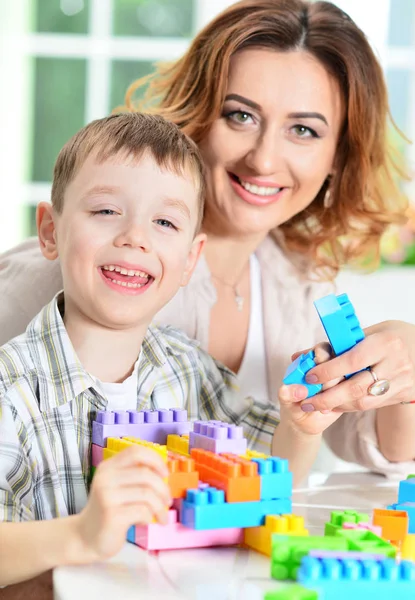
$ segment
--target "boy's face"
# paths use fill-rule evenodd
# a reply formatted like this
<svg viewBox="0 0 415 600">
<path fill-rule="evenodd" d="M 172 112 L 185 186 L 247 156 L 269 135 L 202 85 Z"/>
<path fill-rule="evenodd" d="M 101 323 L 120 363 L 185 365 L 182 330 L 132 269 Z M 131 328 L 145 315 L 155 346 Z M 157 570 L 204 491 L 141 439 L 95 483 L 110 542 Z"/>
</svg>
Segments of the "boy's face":
<svg viewBox="0 0 415 600">
<path fill-rule="evenodd" d="M 47 203 L 38 207 L 38 227 L 43 253 L 49 259 L 60 258 L 67 307 L 85 317 L 106 327 L 119 329 L 147 325 L 158 311 L 171 299 L 180 287 L 188 282 L 203 246 L 204 236 L 194 236 L 198 215 L 198 194 L 191 173 L 187 172 L 182 176 L 158 166 L 150 154 L 146 152 L 140 160 L 117 155 L 100 165 L 90 155 L 65 191 L 63 210 L 59 216 Z"/>
</svg>

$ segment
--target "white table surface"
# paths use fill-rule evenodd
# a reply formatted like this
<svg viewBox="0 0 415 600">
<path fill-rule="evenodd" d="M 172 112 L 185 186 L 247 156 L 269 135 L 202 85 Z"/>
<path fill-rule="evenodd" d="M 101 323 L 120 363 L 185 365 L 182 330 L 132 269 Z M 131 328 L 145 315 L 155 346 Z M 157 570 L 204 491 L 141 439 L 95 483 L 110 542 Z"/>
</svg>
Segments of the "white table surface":
<svg viewBox="0 0 415 600">
<path fill-rule="evenodd" d="M 62 567 L 54 570 L 54 596 L 56 600 L 139 600 L 145 598 L 153 600 L 187 599 L 196 600 L 262 600 L 265 591 L 278 588 L 279 584 L 270 578 L 270 559 L 253 551 L 241 548 L 225 548 L 164 551 L 157 553 L 149 553 L 127 542 L 119 554 L 109 561 L 81 567 Z M 315 485 L 293 492 L 293 513 L 304 516 L 307 527 L 312 535 L 323 535 L 325 522 L 329 520 L 331 511 L 351 509 L 371 513 L 372 509 L 396 502 L 398 483 L 388 481 L 381 477 L 365 473 L 343 473 L 330 475 L 322 485 Z M 315 474 L 314 481 L 320 478 Z"/>
</svg>

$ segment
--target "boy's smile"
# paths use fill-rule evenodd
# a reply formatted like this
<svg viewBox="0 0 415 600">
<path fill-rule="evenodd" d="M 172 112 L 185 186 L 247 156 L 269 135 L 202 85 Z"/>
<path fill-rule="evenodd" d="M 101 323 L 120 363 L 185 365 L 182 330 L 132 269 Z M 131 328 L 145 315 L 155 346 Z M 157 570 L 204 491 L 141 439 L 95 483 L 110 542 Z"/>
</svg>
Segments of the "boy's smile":
<svg viewBox="0 0 415 600">
<path fill-rule="evenodd" d="M 65 323 L 74 316 L 77 322 L 97 323 L 107 329 L 127 329 L 146 328 L 156 314 L 174 295 L 180 286 L 187 283 L 203 244 L 203 236 L 194 236 L 198 217 L 198 191 L 190 171 L 178 172 L 168 166 L 160 167 L 149 152 L 145 152 L 140 160 L 121 154 L 99 164 L 94 155 L 90 155 L 66 189 L 62 211 L 59 215 L 51 209 L 50 237 L 60 259 L 65 293 Z"/>
</svg>

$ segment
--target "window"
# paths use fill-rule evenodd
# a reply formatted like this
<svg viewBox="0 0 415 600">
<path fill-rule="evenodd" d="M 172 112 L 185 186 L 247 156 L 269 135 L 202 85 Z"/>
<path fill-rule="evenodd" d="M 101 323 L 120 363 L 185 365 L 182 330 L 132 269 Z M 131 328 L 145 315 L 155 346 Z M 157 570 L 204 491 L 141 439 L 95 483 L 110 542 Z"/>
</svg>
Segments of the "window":
<svg viewBox="0 0 415 600">
<path fill-rule="evenodd" d="M 39 200 L 49 200 L 52 169 L 58 151 L 64 142 L 85 123 L 105 115 L 122 102 L 125 90 L 132 81 L 152 71 L 154 62 L 182 56 L 195 32 L 225 7 L 232 4 L 232 0 L 20 0 L 16 2 L 0 2 L 0 37 L 3 47 L 1 53 L 9 59 L 0 62 L 1 85 L 0 110 L 3 117 L 0 126 L 0 169 L 2 217 L 0 221 L 0 252 L 35 232 L 34 223 L 35 206 Z M 415 29 L 415 1 L 409 0 L 336 0 L 338 4 L 362 27 L 379 53 L 384 67 L 389 88 L 392 114 L 397 123 L 410 139 L 415 140 Z M 409 164 L 415 165 L 415 145 L 406 149 Z M 415 190 L 412 185 L 409 189 L 413 198 Z"/>
</svg>

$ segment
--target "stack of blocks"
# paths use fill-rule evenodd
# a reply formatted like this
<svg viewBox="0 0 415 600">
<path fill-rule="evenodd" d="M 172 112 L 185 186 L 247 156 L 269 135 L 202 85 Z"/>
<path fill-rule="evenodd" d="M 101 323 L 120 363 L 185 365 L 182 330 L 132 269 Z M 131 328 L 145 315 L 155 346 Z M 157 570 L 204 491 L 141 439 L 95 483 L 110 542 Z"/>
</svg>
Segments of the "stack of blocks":
<svg viewBox="0 0 415 600">
<path fill-rule="evenodd" d="M 252 537 L 258 535 L 267 541 L 270 555 L 271 534 L 265 521 L 271 515 L 285 515 L 299 532 L 305 532 L 301 518 L 301 527 L 291 516 L 292 474 L 288 471 L 288 461 L 248 450 L 242 428 L 217 421 L 197 421 L 192 424 L 188 422 L 184 411 L 177 410 L 112 412 L 103 411 L 98 414 L 92 429 L 92 471 L 103 461 L 135 443 L 153 448 L 168 465 L 168 483 L 175 506 L 169 511 L 167 526 L 154 523 L 144 526 L 132 526 L 126 535 L 129 541 L 149 550 L 155 550 L 238 544 L 244 543 L 244 535 L 248 528 Z M 287 526 L 279 530 L 287 534 Z"/>
<path fill-rule="evenodd" d="M 216 421 L 190 423 L 184 410 L 159 410 L 99 412 L 92 429 L 92 475 L 99 463 L 133 444 L 144 445 L 159 453 L 168 466 L 168 483 L 174 503 L 168 514 L 168 525 L 153 523 L 143 526 L 131 526 L 127 535 L 128 541 L 148 550 L 160 550 L 241 544 L 271 557 L 271 577 L 280 580 L 297 580 L 298 584 L 266 593 L 265 600 L 351 600 L 365 600 L 373 594 L 379 600 L 385 600 L 395 596 L 402 600 L 415 597 L 415 475 L 400 483 L 397 503 L 383 509 L 375 509 L 371 523 L 368 515 L 349 510 L 333 512 L 322 536 L 309 536 L 302 517 L 291 514 L 292 477 L 286 460 L 249 450 L 241 427 Z M 357 344 L 364 336 L 348 297 L 344 294 L 337 297 L 331 295 L 314 303 L 336 354 L 341 354 Z M 284 383 L 300 383 L 307 386 L 310 396 L 320 391 L 321 387 L 306 385 L 305 374 L 315 365 L 313 352 L 299 357 L 287 370 Z"/>
</svg>

